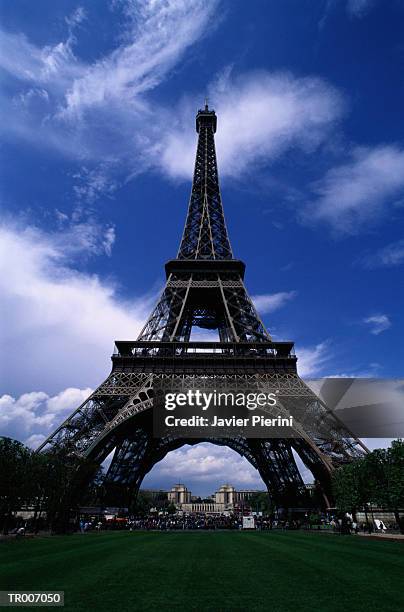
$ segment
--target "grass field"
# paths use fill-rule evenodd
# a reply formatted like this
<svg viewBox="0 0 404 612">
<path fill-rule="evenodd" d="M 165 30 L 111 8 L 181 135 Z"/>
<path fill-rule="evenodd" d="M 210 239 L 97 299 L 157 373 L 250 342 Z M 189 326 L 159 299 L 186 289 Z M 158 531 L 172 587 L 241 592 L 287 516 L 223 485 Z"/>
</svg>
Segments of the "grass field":
<svg viewBox="0 0 404 612">
<path fill-rule="evenodd" d="M 223 610 L 234 611 L 238 610 L 305 611 L 398 611 L 404 609 L 403 583 L 404 571 L 404 543 L 376 542 L 356 537 L 286 532 L 128 532 L 109 532 L 4 542 L 0 544 L 0 589 L 29 590 L 65 590 L 65 610 Z"/>
</svg>

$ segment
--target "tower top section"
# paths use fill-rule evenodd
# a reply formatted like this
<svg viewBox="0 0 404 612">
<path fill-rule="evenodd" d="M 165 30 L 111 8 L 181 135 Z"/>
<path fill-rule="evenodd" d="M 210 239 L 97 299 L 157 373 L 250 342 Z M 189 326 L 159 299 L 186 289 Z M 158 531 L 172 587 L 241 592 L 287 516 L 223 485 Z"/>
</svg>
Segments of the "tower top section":
<svg viewBox="0 0 404 612">
<path fill-rule="evenodd" d="M 210 110 L 206 99 L 204 109 L 198 110 L 196 117 L 196 130 L 198 134 L 198 139 L 191 195 L 186 222 L 177 258 L 183 260 L 228 260 L 233 258 L 225 221 L 221 198 L 215 147 L 215 135 L 217 124 L 216 111 Z"/>
<path fill-rule="evenodd" d="M 207 101 L 206 100 L 204 109 L 199 109 L 196 118 L 196 130 L 198 134 L 201 128 L 208 127 L 212 128 L 214 134 L 216 132 L 217 124 L 217 118 L 216 114 L 214 110 L 209 110 Z"/>
</svg>

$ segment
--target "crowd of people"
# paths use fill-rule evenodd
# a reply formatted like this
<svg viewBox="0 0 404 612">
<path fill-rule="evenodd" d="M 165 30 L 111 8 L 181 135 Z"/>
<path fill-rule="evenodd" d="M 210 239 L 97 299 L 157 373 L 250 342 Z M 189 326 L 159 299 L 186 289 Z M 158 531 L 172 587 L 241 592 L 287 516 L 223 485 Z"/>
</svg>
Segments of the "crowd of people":
<svg viewBox="0 0 404 612">
<path fill-rule="evenodd" d="M 398 529 L 398 526 L 390 524 L 388 528 L 383 521 L 379 519 L 369 520 L 361 522 L 356 521 L 352 515 L 348 513 L 337 519 L 331 518 L 330 525 L 334 530 L 344 534 L 357 534 L 361 532 L 371 534 L 375 532 L 386 533 L 388 529 L 393 530 Z"/>
<path fill-rule="evenodd" d="M 176 530 L 203 530 L 226 529 L 241 529 L 242 525 L 242 517 L 234 514 L 228 515 L 211 515 L 201 514 L 184 515 L 162 514 L 151 514 L 144 516 L 136 516 L 123 519 L 118 517 L 107 520 L 80 521 L 80 531 L 86 531 L 104 529 L 124 529 L 132 531 L 137 530 L 157 530 L 161 531 Z"/>
<path fill-rule="evenodd" d="M 155 512 L 140 516 L 113 515 L 80 516 L 75 524 L 76 529 L 82 533 L 110 530 L 126 530 L 130 531 L 141 530 L 151 531 L 190 530 L 239 530 L 243 528 L 243 517 L 242 513 L 224 514 L 206 514 L 202 513 L 188 514 Z M 347 513 L 339 516 L 312 516 L 304 515 L 297 518 L 259 515 L 254 515 L 254 528 L 258 530 L 305 530 L 326 531 L 343 534 L 376 533 L 397 532 L 400 528 L 395 524 L 386 524 L 380 519 L 368 517 L 367 521 L 358 521 L 351 515 Z M 29 519 L 25 520 L 19 516 L 9 534 L 21 537 L 27 534 L 46 530 L 46 525 L 41 526 Z"/>
<path fill-rule="evenodd" d="M 243 516 L 239 514 L 221 514 L 213 515 L 200 513 L 196 514 L 165 514 L 161 513 L 143 516 L 121 517 L 115 517 L 107 519 L 103 516 L 90 519 L 81 519 L 79 523 L 80 532 L 107 530 L 144 530 L 148 531 L 155 530 L 159 531 L 182 530 L 239 530 L 243 528 Z M 369 521 L 360 523 L 353 520 L 351 515 L 346 514 L 339 518 L 325 518 L 314 524 L 305 518 L 299 519 L 282 519 L 265 516 L 254 516 L 254 528 L 258 530 L 270 530 L 274 529 L 287 530 L 309 529 L 314 530 L 326 530 L 343 534 L 368 533 L 378 532 L 385 533 L 388 529 L 394 530 L 394 525 L 387 526 L 380 520 Z"/>
</svg>

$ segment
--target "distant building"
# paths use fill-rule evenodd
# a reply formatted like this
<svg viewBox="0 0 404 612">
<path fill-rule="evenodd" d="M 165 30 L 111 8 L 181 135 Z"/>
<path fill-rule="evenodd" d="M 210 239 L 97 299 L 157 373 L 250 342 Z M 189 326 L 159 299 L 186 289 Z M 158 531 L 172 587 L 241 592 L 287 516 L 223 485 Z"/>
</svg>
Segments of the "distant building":
<svg viewBox="0 0 404 612">
<path fill-rule="evenodd" d="M 248 500 L 254 494 L 262 491 L 252 490 L 243 490 L 237 491 L 234 486 L 227 484 L 222 485 L 210 499 L 202 500 L 193 496 L 184 484 L 179 484 L 174 486 L 168 494 L 168 499 L 175 505 L 177 509 L 189 513 L 216 513 L 231 512 L 238 508 L 243 507 Z"/>
<path fill-rule="evenodd" d="M 179 483 L 171 488 L 171 489 L 168 493 L 168 500 L 172 503 L 178 508 L 178 507 L 191 502 L 191 493 L 185 485 Z"/>
<path fill-rule="evenodd" d="M 223 506 L 224 509 L 233 508 L 235 504 L 236 500 L 236 491 L 233 486 L 228 484 L 223 484 L 215 494 L 215 500 L 216 504 Z"/>
<path fill-rule="evenodd" d="M 219 513 L 222 511 L 218 507 L 214 502 L 206 502 L 202 501 L 200 502 L 193 502 L 181 505 L 178 509 L 190 514 L 194 513 L 198 513 L 211 514 Z"/>
<path fill-rule="evenodd" d="M 249 500 L 253 494 L 260 492 L 264 492 L 251 489 L 236 490 L 235 487 L 229 484 L 226 484 L 221 486 L 215 494 L 215 499 L 216 503 L 221 504 L 233 506 L 237 506 L 242 505 Z"/>
</svg>

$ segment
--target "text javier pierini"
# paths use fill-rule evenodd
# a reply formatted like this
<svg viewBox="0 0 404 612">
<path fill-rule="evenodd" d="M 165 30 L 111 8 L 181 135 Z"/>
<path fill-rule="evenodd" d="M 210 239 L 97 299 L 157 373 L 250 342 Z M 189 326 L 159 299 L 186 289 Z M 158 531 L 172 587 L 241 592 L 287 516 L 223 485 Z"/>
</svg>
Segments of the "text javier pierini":
<svg viewBox="0 0 404 612">
<path fill-rule="evenodd" d="M 287 417 L 278 416 L 273 418 L 260 415 L 253 415 L 246 417 L 238 417 L 234 416 L 224 417 L 219 417 L 215 414 L 212 418 L 196 415 L 188 417 L 176 417 L 172 415 L 165 416 L 165 425 L 168 427 L 246 427 L 250 426 L 255 427 L 293 427 L 293 416 Z"/>
</svg>

